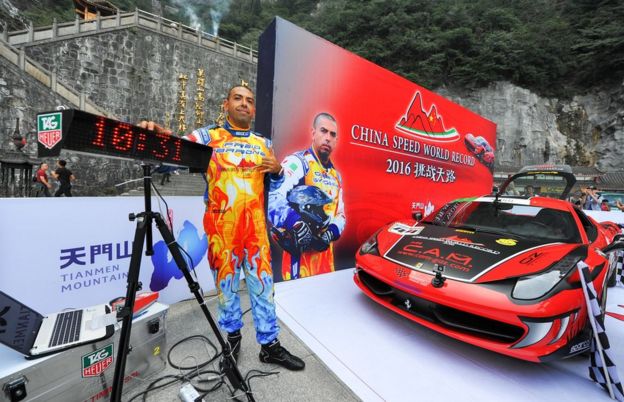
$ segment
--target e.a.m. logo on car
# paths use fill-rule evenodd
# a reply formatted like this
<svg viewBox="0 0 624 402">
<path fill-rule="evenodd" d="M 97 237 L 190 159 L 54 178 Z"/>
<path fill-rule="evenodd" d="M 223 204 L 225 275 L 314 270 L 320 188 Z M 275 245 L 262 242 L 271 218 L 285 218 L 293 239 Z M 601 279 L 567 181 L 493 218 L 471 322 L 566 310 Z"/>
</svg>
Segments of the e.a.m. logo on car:
<svg viewBox="0 0 624 402">
<path fill-rule="evenodd" d="M 113 364 L 113 344 L 109 344 L 102 348 L 82 356 L 82 378 L 97 376 Z"/>
</svg>

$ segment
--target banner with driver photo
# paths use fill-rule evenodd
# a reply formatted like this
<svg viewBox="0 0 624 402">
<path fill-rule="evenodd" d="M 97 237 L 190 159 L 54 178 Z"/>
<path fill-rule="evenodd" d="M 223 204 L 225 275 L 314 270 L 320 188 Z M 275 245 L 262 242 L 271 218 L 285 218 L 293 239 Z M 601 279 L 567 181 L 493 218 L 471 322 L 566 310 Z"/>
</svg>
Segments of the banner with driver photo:
<svg viewBox="0 0 624 402">
<path fill-rule="evenodd" d="M 268 218 L 271 226 L 273 269 L 276 281 L 293 279 L 353 267 L 356 248 L 382 225 L 398 219 L 409 219 L 416 209 L 428 213 L 455 198 L 491 193 L 496 127 L 494 123 L 426 89 L 277 17 L 260 38 L 258 73 L 256 131 L 272 138 L 276 155 L 284 169 L 280 178 L 271 180 L 268 205 Z"/>
</svg>

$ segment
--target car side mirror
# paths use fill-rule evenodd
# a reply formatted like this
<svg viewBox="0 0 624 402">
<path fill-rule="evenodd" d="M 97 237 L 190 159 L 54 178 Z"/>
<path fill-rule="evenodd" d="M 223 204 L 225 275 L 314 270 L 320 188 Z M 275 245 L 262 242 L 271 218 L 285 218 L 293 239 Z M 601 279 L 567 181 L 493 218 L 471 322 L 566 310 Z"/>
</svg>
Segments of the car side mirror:
<svg viewBox="0 0 624 402">
<path fill-rule="evenodd" d="M 419 221 L 423 219 L 423 215 L 422 211 L 416 211 L 412 213 L 412 218 L 417 221 Z"/>
</svg>

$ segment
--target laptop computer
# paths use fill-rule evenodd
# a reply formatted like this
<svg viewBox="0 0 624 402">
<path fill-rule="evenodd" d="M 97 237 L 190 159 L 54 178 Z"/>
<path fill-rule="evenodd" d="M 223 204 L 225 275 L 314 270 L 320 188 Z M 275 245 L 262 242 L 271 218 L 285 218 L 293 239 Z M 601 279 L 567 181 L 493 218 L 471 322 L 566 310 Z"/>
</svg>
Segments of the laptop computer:
<svg viewBox="0 0 624 402">
<path fill-rule="evenodd" d="M 104 339 L 114 334 L 114 326 L 110 316 L 105 315 L 111 312 L 106 303 L 81 309 L 65 311 L 44 316 L 6 294 L 0 291 L 0 342 L 12 349 L 25 355 L 27 359 L 33 359 L 74 347 Z"/>
</svg>

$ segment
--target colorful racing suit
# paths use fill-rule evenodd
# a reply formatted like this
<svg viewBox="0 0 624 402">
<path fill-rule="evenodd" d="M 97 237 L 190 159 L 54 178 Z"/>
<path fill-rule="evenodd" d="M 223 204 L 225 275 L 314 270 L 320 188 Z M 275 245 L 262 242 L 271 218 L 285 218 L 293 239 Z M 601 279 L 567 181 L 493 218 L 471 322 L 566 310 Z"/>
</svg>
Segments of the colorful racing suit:
<svg viewBox="0 0 624 402">
<path fill-rule="evenodd" d="M 287 199 L 289 192 L 297 186 L 303 185 L 316 186 L 326 194 L 331 201 L 324 205 L 323 209 L 329 218 L 329 222 L 313 235 L 320 236 L 323 231 L 330 231 L 332 240 L 337 240 L 344 229 L 346 221 L 342 196 L 342 181 L 339 174 L 331 162 L 324 166 L 312 148 L 286 156 L 282 164 L 283 174 L 279 180 L 271 179 L 271 189 L 269 195 L 269 220 L 275 227 L 287 230 L 292 230 L 294 224 L 302 219 L 301 215 L 291 207 Z M 284 280 L 294 279 L 334 271 L 333 245 L 331 242 L 325 251 L 303 250 L 297 255 L 284 251 L 282 261 L 282 276 Z"/>
<path fill-rule="evenodd" d="M 207 173 L 206 207 L 203 221 L 208 240 L 208 260 L 214 277 L 218 295 L 219 325 L 229 333 L 238 330 L 243 326 L 239 295 L 238 296 L 240 271 L 244 268 L 258 343 L 267 344 L 277 338 L 279 331 L 275 312 L 273 276 L 270 259 L 270 251 L 264 209 L 264 174 L 257 171 L 263 157 L 274 154 L 271 141 L 251 131 L 236 128 L 227 120 L 223 127 L 211 126 L 197 129 L 185 137 L 189 140 L 210 146 L 213 150 Z"/>
</svg>

